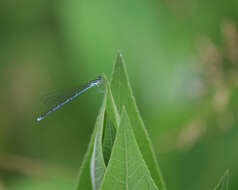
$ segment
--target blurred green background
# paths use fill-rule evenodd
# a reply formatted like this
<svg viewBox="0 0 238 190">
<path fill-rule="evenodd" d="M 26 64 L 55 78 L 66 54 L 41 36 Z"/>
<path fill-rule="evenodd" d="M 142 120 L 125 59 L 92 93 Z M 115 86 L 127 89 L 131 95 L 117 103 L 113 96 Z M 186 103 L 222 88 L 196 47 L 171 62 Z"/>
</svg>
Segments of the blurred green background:
<svg viewBox="0 0 238 190">
<path fill-rule="evenodd" d="M 123 53 L 128 69 L 131 84 L 141 113 L 153 143 L 168 189 L 173 190 L 191 190 L 212 189 L 226 170 L 230 170 L 230 189 L 238 189 L 238 153 L 237 149 L 238 139 L 237 99 L 238 91 L 238 1 L 172 0 L 123 0 L 119 1 L 111 0 L 98 1 L 94 0 L 47 1 L 17 0 L 6 1 L 2 0 L 0 4 L 0 150 L 0 190 L 74 189 L 79 168 L 85 152 L 103 96 L 95 88 L 76 99 L 41 122 L 36 124 L 36 117 L 47 109 L 43 106 L 41 100 L 44 95 L 55 90 L 65 89 L 77 86 L 95 78 L 101 73 L 105 73 L 110 77 L 116 53 L 118 49 Z"/>
</svg>

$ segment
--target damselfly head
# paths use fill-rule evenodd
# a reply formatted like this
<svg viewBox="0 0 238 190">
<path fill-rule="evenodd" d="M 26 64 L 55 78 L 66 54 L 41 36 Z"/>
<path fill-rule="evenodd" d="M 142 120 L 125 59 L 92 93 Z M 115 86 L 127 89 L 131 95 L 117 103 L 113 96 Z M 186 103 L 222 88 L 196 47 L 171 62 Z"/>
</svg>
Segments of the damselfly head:
<svg viewBox="0 0 238 190">
<path fill-rule="evenodd" d="M 97 79 L 96 79 L 92 82 L 94 83 L 98 86 L 101 86 L 103 83 L 103 77 L 102 76 L 98 76 Z"/>
<path fill-rule="evenodd" d="M 106 87 L 104 79 L 105 78 L 101 76 L 97 76 L 99 77 L 95 80 L 99 80 L 98 81 L 96 85 L 98 88 L 97 87 L 98 92 L 103 93 L 105 93 L 105 89 Z"/>
<path fill-rule="evenodd" d="M 96 80 L 102 80 L 102 76 L 98 76 Z"/>
</svg>

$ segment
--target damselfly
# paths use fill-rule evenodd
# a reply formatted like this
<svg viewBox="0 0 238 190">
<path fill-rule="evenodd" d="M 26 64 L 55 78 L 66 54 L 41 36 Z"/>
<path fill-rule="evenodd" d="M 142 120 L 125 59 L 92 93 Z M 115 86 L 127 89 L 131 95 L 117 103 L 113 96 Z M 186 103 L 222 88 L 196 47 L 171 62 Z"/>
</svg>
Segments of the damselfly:
<svg viewBox="0 0 238 190">
<path fill-rule="evenodd" d="M 78 90 L 72 95 L 68 97 L 67 97 L 58 104 L 54 106 L 47 112 L 38 117 L 37 116 L 37 120 L 38 122 L 45 118 L 47 116 L 55 111 L 62 106 L 69 102 L 75 98 L 79 95 L 91 88 L 95 86 L 98 86 L 103 83 L 102 82 L 103 80 L 101 76 L 100 75 L 97 79 L 90 81 L 84 86 Z"/>
</svg>

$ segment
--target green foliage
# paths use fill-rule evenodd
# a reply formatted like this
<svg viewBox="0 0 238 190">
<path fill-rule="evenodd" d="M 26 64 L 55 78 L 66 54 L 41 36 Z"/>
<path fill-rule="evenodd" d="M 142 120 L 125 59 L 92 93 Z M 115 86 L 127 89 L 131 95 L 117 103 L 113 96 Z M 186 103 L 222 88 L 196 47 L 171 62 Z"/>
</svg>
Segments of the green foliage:
<svg viewBox="0 0 238 190">
<path fill-rule="evenodd" d="M 226 171 L 225 173 L 221 178 L 219 182 L 215 188 L 213 189 L 216 190 L 228 190 L 229 180 L 229 171 Z"/>
<path fill-rule="evenodd" d="M 102 190 L 121 189 L 130 190 L 134 189 L 143 190 L 151 189 L 158 190 L 166 190 L 166 187 L 156 159 L 155 154 L 152 148 L 151 143 L 135 102 L 129 82 L 125 65 L 121 54 L 119 53 L 117 57 L 110 83 L 105 75 L 103 75 L 106 88 L 104 99 L 97 118 L 94 131 L 91 138 L 87 152 L 80 170 L 78 185 L 77 190 L 85 189 Z M 228 190 L 228 173 L 226 173 L 214 190 Z"/>
<path fill-rule="evenodd" d="M 91 189 L 93 183 L 94 189 L 99 189 L 99 186 L 105 171 L 105 163 L 108 162 L 114 139 L 113 137 L 116 129 L 119 123 L 119 115 L 113 99 L 107 78 L 103 75 L 105 81 L 106 89 L 104 100 L 97 118 L 94 131 L 91 138 L 88 149 L 82 164 L 79 174 L 79 180 L 77 186 L 77 190 L 84 189 Z M 103 134 L 104 131 L 104 136 Z"/>
<path fill-rule="evenodd" d="M 103 147 L 103 153 L 106 166 L 107 165 L 110 158 L 111 152 L 114 142 L 116 133 L 116 129 L 112 123 L 109 117 L 107 116 L 109 115 L 105 115 L 105 126 L 104 130 Z"/>
<path fill-rule="evenodd" d="M 91 179 L 92 185 L 94 190 L 98 190 L 101 183 L 101 181 L 103 178 L 106 167 L 105 165 L 103 153 L 102 139 L 103 135 L 103 131 L 104 121 L 106 96 L 105 97 L 103 104 L 99 113 L 98 119 L 97 119 L 95 128 L 96 127 L 97 128 L 96 133 L 96 135 L 94 141 L 93 150 L 91 158 L 90 169 Z"/>
<path fill-rule="evenodd" d="M 122 55 L 118 52 L 116 63 L 114 66 L 111 82 L 111 86 L 112 92 L 114 98 L 119 111 L 120 112 L 123 106 L 125 106 L 129 116 L 131 123 L 135 136 L 137 142 L 144 159 L 151 173 L 152 177 L 159 189 L 164 190 L 166 189 L 164 181 L 157 162 L 151 143 L 150 139 L 146 130 L 135 101 L 129 81 L 128 76 Z"/>
<path fill-rule="evenodd" d="M 102 190 L 121 189 L 130 190 L 134 189 L 143 190 L 151 189 L 154 190 L 158 190 L 151 176 L 147 166 L 143 159 L 132 130 L 130 124 L 129 119 L 126 112 L 126 109 L 123 109 L 122 114 L 121 120 L 118 131 L 116 136 L 115 143 L 112 150 L 112 154 L 100 189 Z"/>
<path fill-rule="evenodd" d="M 90 189 L 92 184 L 94 190 L 98 190 L 103 179 L 102 187 L 106 189 L 111 186 L 111 183 L 115 184 L 110 177 L 115 168 L 113 163 L 119 159 L 118 167 L 122 169 L 113 175 L 116 176 L 121 180 L 125 174 L 126 185 L 131 188 L 138 185 L 145 187 L 141 184 L 147 185 L 148 188 L 152 187 L 161 189 L 165 189 L 165 187 L 150 141 L 136 105 L 128 79 L 127 72 L 120 53 L 119 52 L 114 68 L 110 85 L 105 75 L 104 77 L 106 88 L 104 100 L 97 119 L 95 127 L 89 146 L 88 150 L 83 162 L 80 172 L 78 185 L 77 189 Z M 117 148 L 126 143 L 128 146 L 128 151 L 124 152 Z M 128 118 L 125 110 L 123 113 L 124 120 L 120 121 L 120 115 L 123 105 L 128 113 Z M 128 131 L 127 139 L 121 137 L 121 133 L 124 131 Z M 141 181 L 136 184 L 132 177 L 141 177 Z M 124 163 L 128 163 L 128 167 L 119 166 Z M 129 119 L 132 127 L 131 131 L 129 127 Z M 118 185 L 123 185 L 125 184 L 118 183 Z M 120 129 L 118 127 L 120 122 Z"/>
</svg>

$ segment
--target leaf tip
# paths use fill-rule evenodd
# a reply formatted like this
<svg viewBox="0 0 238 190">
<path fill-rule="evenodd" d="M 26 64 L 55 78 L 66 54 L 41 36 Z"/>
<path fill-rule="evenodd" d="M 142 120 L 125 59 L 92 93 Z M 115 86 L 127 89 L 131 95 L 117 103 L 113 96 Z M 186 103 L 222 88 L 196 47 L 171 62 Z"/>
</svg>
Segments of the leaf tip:
<svg viewBox="0 0 238 190">
<path fill-rule="evenodd" d="M 224 174 L 220 179 L 220 180 L 214 189 L 215 190 L 228 190 L 229 180 L 229 170 L 227 169 Z"/>
<path fill-rule="evenodd" d="M 224 174 L 222 178 L 224 179 L 228 179 L 230 174 L 230 173 L 229 169 L 227 169 Z"/>
<path fill-rule="evenodd" d="M 123 56 L 120 50 L 118 48 L 117 52 L 117 56 L 123 57 L 121 56 Z"/>
<path fill-rule="evenodd" d="M 103 73 L 101 74 L 103 82 L 103 83 L 107 85 L 108 83 L 108 79 L 105 73 Z"/>
<path fill-rule="evenodd" d="M 225 172 L 225 176 L 229 176 L 230 172 L 228 168 Z"/>
<path fill-rule="evenodd" d="M 126 67 L 123 55 L 122 54 L 120 51 L 117 51 L 116 57 L 115 60 L 113 67 L 112 73 L 111 77 L 111 83 L 113 83 L 112 81 L 114 80 L 116 84 L 117 84 L 117 83 L 119 79 L 119 77 L 124 77 L 128 82 L 128 76 Z"/>
<path fill-rule="evenodd" d="M 117 56 L 116 61 L 117 59 L 116 64 L 123 64 L 124 62 L 123 53 L 122 55 L 121 51 L 118 50 L 117 53 L 117 54 L 116 58 Z"/>
</svg>

